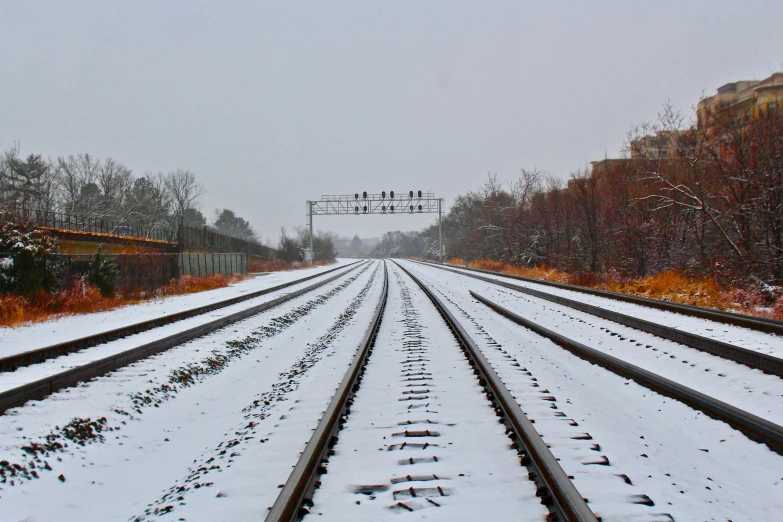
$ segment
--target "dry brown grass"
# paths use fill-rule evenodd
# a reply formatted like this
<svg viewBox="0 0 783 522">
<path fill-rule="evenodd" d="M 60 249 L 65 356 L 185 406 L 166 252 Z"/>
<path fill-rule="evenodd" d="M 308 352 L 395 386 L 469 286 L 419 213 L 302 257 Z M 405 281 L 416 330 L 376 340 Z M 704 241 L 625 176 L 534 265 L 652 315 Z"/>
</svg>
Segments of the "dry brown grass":
<svg viewBox="0 0 783 522">
<path fill-rule="evenodd" d="M 517 266 L 491 260 L 479 260 L 468 263 L 468 267 L 533 278 L 588 287 L 620 293 L 721 310 L 733 311 L 757 316 L 783 320 L 783 298 L 776 299 L 757 290 L 737 288 L 721 288 L 713 277 L 699 278 L 689 277 L 675 270 L 668 271 L 638 279 L 621 279 L 609 276 L 600 277 L 590 273 L 569 273 L 545 266 L 532 268 Z M 455 258 L 448 263 L 458 266 L 467 266 L 463 259 Z"/>
<path fill-rule="evenodd" d="M 169 284 L 159 288 L 154 292 L 135 291 L 113 297 L 102 297 L 96 287 L 75 281 L 72 290 L 51 294 L 43 291 L 31 298 L 5 294 L 0 294 L 0 327 L 12 327 L 29 323 L 46 321 L 61 316 L 100 312 L 134 304 L 163 295 L 182 295 L 223 288 L 247 278 L 238 274 L 227 276 L 218 274 L 213 276 L 198 278 L 188 275 L 171 280 Z M 291 270 L 310 267 L 302 263 L 291 264 L 280 261 L 271 261 L 248 267 L 253 271 L 272 271 Z M 316 262 L 317 266 L 332 264 L 336 261 Z"/>
<path fill-rule="evenodd" d="M 110 310 L 137 303 L 163 295 L 181 295 L 222 288 L 244 279 L 244 277 L 236 274 L 229 277 L 220 274 L 199 279 L 188 275 L 172 281 L 167 285 L 158 289 L 154 293 L 144 292 L 132 292 L 112 297 L 102 297 L 96 287 L 75 281 L 73 289 L 52 294 L 43 291 L 30 298 L 13 295 L 0 295 L 0 327 L 11 327 L 29 323 L 46 321 L 61 316 L 99 312 Z"/>
</svg>

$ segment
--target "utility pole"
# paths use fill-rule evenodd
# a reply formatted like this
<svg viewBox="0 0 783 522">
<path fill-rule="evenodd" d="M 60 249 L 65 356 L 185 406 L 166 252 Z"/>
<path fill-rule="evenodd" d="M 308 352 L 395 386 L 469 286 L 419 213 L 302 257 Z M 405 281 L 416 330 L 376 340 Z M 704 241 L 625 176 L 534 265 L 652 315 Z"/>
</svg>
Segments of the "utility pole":
<svg viewBox="0 0 783 522">
<path fill-rule="evenodd" d="M 442 239 L 442 223 L 441 225 L 442 217 L 442 203 L 443 199 L 439 197 L 438 202 L 438 221 L 439 243 L 439 259 L 442 264 L 444 260 L 444 255 Z"/>
<path fill-rule="evenodd" d="M 314 202 L 309 200 L 306 202 L 307 208 L 307 221 L 309 241 L 309 248 L 305 254 L 305 261 L 309 262 L 314 264 L 313 232 L 313 206 Z"/>
</svg>

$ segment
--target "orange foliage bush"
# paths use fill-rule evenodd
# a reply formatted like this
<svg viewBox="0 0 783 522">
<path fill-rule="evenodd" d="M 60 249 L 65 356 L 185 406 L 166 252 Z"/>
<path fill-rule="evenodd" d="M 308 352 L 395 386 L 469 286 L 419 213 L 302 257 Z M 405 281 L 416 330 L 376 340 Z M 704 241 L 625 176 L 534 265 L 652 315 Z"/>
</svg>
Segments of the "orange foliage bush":
<svg viewBox="0 0 783 522">
<path fill-rule="evenodd" d="M 75 279 L 72 290 L 51 294 L 43 291 L 30 298 L 13 295 L 0 295 L 0 326 L 17 326 L 24 323 L 45 321 L 59 316 L 98 312 L 114 309 L 152 298 L 156 295 L 180 295 L 222 288 L 245 278 L 236 274 L 229 277 L 219 274 L 213 276 L 198 278 L 188 275 L 172 280 L 169 284 L 159 289 L 153 294 L 140 292 L 110 297 L 102 297 L 98 289 Z"/>
<path fill-rule="evenodd" d="M 532 278 L 589 287 L 615 292 L 722 310 L 732 311 L 783 320 L 783 298 L 779 299 L 773 304 L 774 299 L 759 291 L 735 288 L 729 289 L 721 289 L 716 280 L 710 277 L 704 278 L 691 278 L 677 271 L 672 270 L 638 279 L 627 279 L 623 280 L 590 273 L 568 273 L 544 266 L 531 268 L 517 266 L 491 260 L 480 260 L 467 263 L 462 259 L 456 258 L 447 262 L 456 266 L 463 266 Z"/>
<path fill-rule="evenodd" d="M 222 288 L 243 280 L 246 276 L 235 274 L 231 276 L 217 274 L 212 276 L 198 278 L 191 275 L 187 275 L 171 280 L 169 284 L 157 289 L 154 293 L 140 291 L 112 297 L 102 297 L 98 289 L 80 280 L 75 280 L 72 290 L 52 294 L 42 291 L 30 298 L 0 293 L 0 327 L 9 327 L 27 323 L 44 321 L 60 316 L 106 311 L 135 303 L 161 295 L 183 295 Z M 273 260 L 248 267 L 253 271 L 278 271 L 310 267 L 302 263 L 287 264 L 283 261 Z M 317 266 L 332 264 L 336 261 L 318 261 Z"/>
</svg>

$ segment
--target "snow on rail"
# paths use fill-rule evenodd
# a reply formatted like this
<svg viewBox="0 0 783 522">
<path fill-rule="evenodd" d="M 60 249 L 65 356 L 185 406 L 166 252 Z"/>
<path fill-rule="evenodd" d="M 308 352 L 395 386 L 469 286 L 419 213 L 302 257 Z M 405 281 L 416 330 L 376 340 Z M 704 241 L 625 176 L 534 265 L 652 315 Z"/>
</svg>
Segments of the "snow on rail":
<svg viewBox="0 0 783 522">
<path fill-rule="evenodd" d="M 528 414 L 536 419 L 536 426 L 568 473 L 575 476 L 575 485 L 591 502 L 597 515 L 606 515 L 595 504 L 589 481 L 583 481 L 579 474 L 595 465 L 572 458 L 564 443 L 573 444 L 573 439 L 558 434 L 572 420 L 599 450 L 594 453 L 606 457 L 605 469 L 626 479 L 656 503 L 650 509 L 678 520 L 775 520 L 783 507 L 782 482 L 779 470 L 783 468 L 783 459 L 764 445 L 752 441 L 723 422 L 714 420 L 675 400 L 662 396 L 575 356 L 548 340 L 504 318 L 469 296 L 467 279 L 451 274 L 450 278 L 435 277 L 444 272 L 405 262 L 406 266 L 441 295 L 455 314 L 466 313 L 475 321 L 471 333 L 487 335 L 485 355 L 493 355 L 493 366 Z M 534 413 L 529 391 L 537 389 L 532 384 L 549 391 L 556 409 L 541 408 L 540 413 Z M 560 423 L 545 418 L 555 412 L 561 412 Z M 519 371 L 514 362 L 527 370 L 528 375 Z M 522 374 L 529 382 L 519 381 Z"/>
</svg>

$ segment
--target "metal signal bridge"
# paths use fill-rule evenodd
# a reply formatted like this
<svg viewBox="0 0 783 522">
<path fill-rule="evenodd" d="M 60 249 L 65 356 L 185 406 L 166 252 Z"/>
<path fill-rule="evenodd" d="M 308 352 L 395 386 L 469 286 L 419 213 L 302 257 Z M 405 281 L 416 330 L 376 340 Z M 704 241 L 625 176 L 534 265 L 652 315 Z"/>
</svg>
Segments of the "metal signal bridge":
<svg viewBox="0 0 783 522">
<path fill-rule="evenodd" d="M 313 261 L 313 215 L 355 215 L 374 214 L 405 215 L 438 213 L 439 257 L 442 263 L 444 255 L 441 226 L 443 198 L 436 198 L 434 193 L 419 190 L 406 192 L 384 191 L 377 193 L 369 193 L 365 191 L 351 195 L 322 195 L 320 200 L 306 200 L 306 220 L 309 236 L 309 250 L 305 253 L 308 260 Z"/>
</svg>

